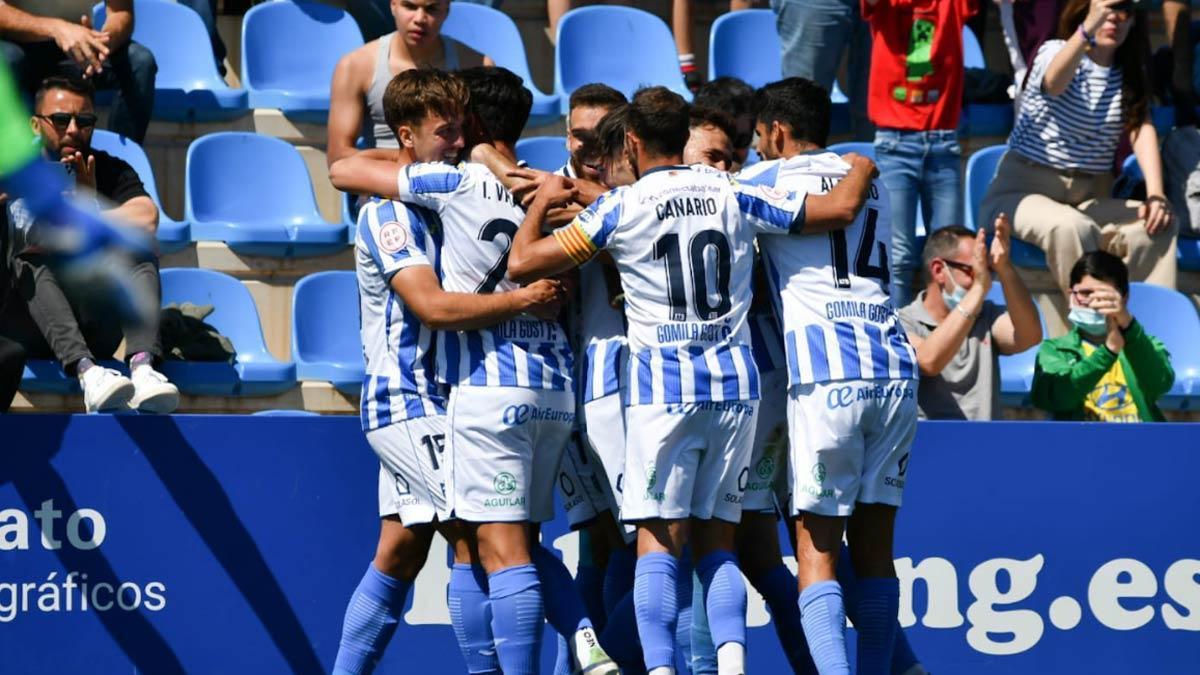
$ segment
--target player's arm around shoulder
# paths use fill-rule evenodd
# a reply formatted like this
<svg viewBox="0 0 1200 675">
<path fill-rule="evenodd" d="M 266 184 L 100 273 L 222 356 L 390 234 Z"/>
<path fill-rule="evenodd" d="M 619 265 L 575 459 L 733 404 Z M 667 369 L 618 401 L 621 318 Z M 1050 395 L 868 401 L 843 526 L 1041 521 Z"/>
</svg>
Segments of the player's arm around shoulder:
<svg viewBox="0 0 1200 675">
<path fill-rule="evenodd" d="M 807 234 L 831 231 L 844 228 L 852 224 L 872 193 L 878 194 L 879 186 L 873 183 L 878 174 L 874 161 L 864 156 L 851 153 L 842 157 L 851 167 L 848 173 L 827 194 L 811 194 L 807 201 L 803 232 Z"/>
<path fill-rule="evenodd" d="M 555 275 L 573 268 L 587 261 L 600 249 L 586 225 L 597 219 L 595 212 L 602 204 L 603 200 L 598 201 L 573 219 L 570 223 L 554 231 L 552 236 L 543 236 L 543 228 L 552 209 L 570 204 L 575 198 L 575 190 L 571 181 L 563 176 L 551 175 L 540 186 L 513 241 L 508 260 L 508 278 L 519 283 L 525 283 Z"/>
</svg>

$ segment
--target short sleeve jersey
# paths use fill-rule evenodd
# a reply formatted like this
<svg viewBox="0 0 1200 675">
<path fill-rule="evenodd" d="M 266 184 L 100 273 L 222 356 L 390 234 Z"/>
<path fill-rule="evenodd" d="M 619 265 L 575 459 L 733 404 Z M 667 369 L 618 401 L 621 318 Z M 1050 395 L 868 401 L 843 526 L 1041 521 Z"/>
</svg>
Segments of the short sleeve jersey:
<svg viewBox="0 0 1200 675">
<path fill-rule="evenodd" d="M 435 211 L 443 225 L 444 241 L 441 258 L 441 282 L 446 291 L 465 293 L 494 293 L 515 290 L 520 286 L 507 278 L 507 262 L 512 240 L 524 215 L 511 195 L 483 164 L 467 163 L 456 165 L 426 163 L 409 165 L 399 172 L 398 191 L 402 201 Z M 515 386 L 539 389 L 571 390 L 573 358 L 564 326 L 525 314 L 486 329 L 438 333 L 438 379 L 450 385 L 492 386 Z"/>
<path fill-rule="evenodd" d="M 380 428 L 397 421 L 445 413 L 444 393 L 435 378 L 435 332 L 428 329 L 392 289 L 391 280 L 399 271 L 416 266 L 438 267 L 441 244 L 440 225 L 434 215 L 422 209 L 387 200 L 373 200 L 360 209 L 356 233 L 355 256 L 360 308 L 360 329 L 366 368 L 360 403 L 360 415 L 364 431 Z"/>
<path fill-rule="evenodd" d="M 803 222 L 804 195 L 778 192 L 771 187 L 744 187 L 727 174 L 701 167 L 667 166 L 647 171 L 636 184 L 609 192 L 553 235 L 571 258 L 582 265 L 601 249 L 608 250 L 616 262 L 625 296 L 630 369 L 626 400 L 630 405 L 713 401 L 756 400 L 759 396 L 759 375 L 749 344 L 746 316 L 751 302 L 754 241 L 757 233 L 786 234 Z"/>
<path fill-rule="evenodd" d="M 835 231 L 794 237 L 776 237 L 759 239 L 783 326 L 790 385 L 799 385 L 851 379 L 916 379 L 915 354 L 900 326 L 886 291 L 889 278 L 887 253 L 891 242 L 889 197 L 880 180 L 873 181 L 866 204 L 850 227 Z M 812 194 L 827 193 L 850 169 L 836 153 L 822 152 L 757 163 L 743 171 L 740 179 L 747 183 Z"/>
</svg>

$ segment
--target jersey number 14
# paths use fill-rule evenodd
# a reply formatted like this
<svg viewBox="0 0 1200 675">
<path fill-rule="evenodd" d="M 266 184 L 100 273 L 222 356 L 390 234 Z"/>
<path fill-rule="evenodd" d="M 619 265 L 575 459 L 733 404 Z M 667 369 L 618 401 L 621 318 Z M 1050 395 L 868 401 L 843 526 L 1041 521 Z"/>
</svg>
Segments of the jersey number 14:
<svg viewBox="0 0 1200 675">
<path fill-rule="evenodd" d="M 864 226 L 855 257 L 853 274 L 858 277 L 878 279 L 886 287 L 890 281 L 887 256 L 887 248 L 885 242 L 875 242 L 878 216 L 878 210 L 869 207 L 866 211 Z M 851 287 L 850 270 L 846 231 L 842 229 L 829 233 L 834 272 L 835 287 L 844 289 Z M 877 244 L 880 265 L 871 265 L 871 257 Z"/>
</svg>

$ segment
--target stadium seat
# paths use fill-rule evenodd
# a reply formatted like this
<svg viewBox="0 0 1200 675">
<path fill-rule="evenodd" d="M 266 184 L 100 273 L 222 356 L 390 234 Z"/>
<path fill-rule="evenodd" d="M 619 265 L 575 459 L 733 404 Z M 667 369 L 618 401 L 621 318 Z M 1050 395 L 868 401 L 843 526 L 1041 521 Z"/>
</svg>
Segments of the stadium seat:
<svg viewBox="0 0 1200 675">
<path fill-rule="evenodd" d="M 1038 348 L 1038 344 L 1025 351 L 1014 355 L 1003 355 L 999 356 L 1001 401 L 1005 406 L 1026 406 L 1030 404 L 1030 395 Z M 994 278 L 986 299 L 997 305 L 1006 305 L 1002 287 L 998 280 Z M 1044 339 L 1050 336 L 1039 308 L 1038 313 Z M 1034 307 L 1038 308 L 1035 300 Z"/>
<path fill-rule="evenodd" d="M 515 149 L 519 160 L 528 163 L 530 167 L 545 171 L 555 171 L 565 165 L 569 158 L 565 137 L 557 136 L 541 136 L 524 138 L 518 141 Z"/>
<path fill-rule="evenodd" d="M 977 229 L 978 212 L 988 187 L 994 178 L 1001 158 L 1007 149 L 1006 145 L 1001 144 L 981 148 L 969 156 L 965 174 L 965 204 L 964 225 L 973 231 Z M 1046 269 L 1046 265 L 1044 252 L 1036 246 L 1013 237 L 1011 257 L 1016 266 L 1028 268 Z"/>
<path fill-rule="evenodd" d="M 232 341 L 236 354 L 235 363 L 164 361 L 161 371 L 185 393 L 196 395 L 225 396 L 265 396 L 281 393 L 293 387 L 296 381 L 296 369 L 294 363 L 277 361 L 267 350 L 254 300 L 242 283 L 229 275 L 211 270 L 190 268 L 170 268 L 161 271 L 163 305 L 188 302 L 198 305 L 212 305 L 215 310 L 203 320 Z"/>
<path fill-rule="evenodd" d="M 570 94 L 580 86 L 594 82 L 606 83 L 629 97 L 640 87 L 646 85 L 663 85 L 690 101 L 692 97 L 683 80 L 671 31 L 661 19 L 646 11 L 623 6 L 593 5 L 574 9 L 564 14 L 558 23 L 555 58 L 555 90 L 560 98 L 561 113 L 567 113 Z"/>
<path fill-rule="evenodd" d="M 328 381 L 342 392 L 355 395 L 359 393 L 365 373 L 362 346 L 358 331 L 352 329 L 360 325 L 360 317 L 356 276 L 353 271 L 330 271 L 311 274 L 300 280 L 294 288 L 292 319 L 292 357 L 296 364 L 296 371 L 299 381 Z"/>
<path fill-rule="evenodd" d="M 960 132 L 965 136 L 972 137 L 995 136 L 1006 136 L 1011 131 L 1014 121 L 1014 105 L 1010 102 L 1005 103 L 969 103 L 964 106 L 960 123 Z M 974 32 L 968 27 L 964 26 L 962 31 L 964 68 L 986 69 L 986 65 L 982 48 Z"/>
<path fill-rule="evenodd" d="M 1200 406 L 1200 401 L 1193 397 L 1200 397 L 1200 351 L 1196 350 L 1200 342 L 1200 320 L 1197 316 L 1196 308 L 1184 294 L 1171 289 L 1141 282 L 1132 282 L 1130 286 L 1128 309 L 1150 334 L 1162 341 L 1170 355 L 1175 374 L 1175 382 L 1168 394 L 1159 401 L 1160 407 L 1167 409 L 1188 409 Z"/>
<path fill-rule="evenodd" d="M 1200 239 L 1180 235 L 1177 240 L 1177 246 L 1178 256 L 1177 263 L 1180 270 L 1195 272 L 1200 272 Z"/>
<path fill-rule="evenodd" d="M 558 94 L 544 94 L 534 83 L 519 30 L 511 18 L 503 12 L 484 5 L 467 2 L 452 2 L 450 12 L 440 31 L 445 35 L 488 57 L 498 66 L 504 67 L 522 78 L 533 95 L 533 103 L 530 116 L 530 126 L 540 126 L 554 121 L 566 111 L 566 100 L 561 100 Z"/>
<path fill-rule="evenodd" d="M 208 34 L 198 14 L 190 8 L 169 0 L 134 0 L 136 20 L 132 39 L 146 47 L 154 54 L 157 66 L 153 115 L 155 119 L 180 122 L 230 120 L 247 114 L 249 110 L 247 91 L 232 88 L 226 84 L 217 71 Z M 105 6 L 102 1 L 93 8 L 93 24 L 102 28 L 106 15 Z"/>
<path fill-rule="evenodd" d="M 330 84 L 335 66 L 342 56 L 364 44 L 362 34 L 352 17 L 341 9 L 325 4 L 287 0 L 254 5 L 245 15 L 242 26 L 241 78 L 248 91 L 250 107 L 279 109 L 294 119 L 325 123 L 330 104 Z"/>
<path fill-rule="evenodd" d="M 155 177 L 148 159 L 143 149 L 135 141 L 105 130 L 97 129 L 93 132 L 92 145 L 94 149 L 103 151 L 121 159 L 131 165 L 138 174 L 146 190 L 159 210 L 159 220 L 156 234 L 161 254 L 179 251 L 191 242 L 190 226 L 185 222 L 177 222 L 170 218 L 163 209 L 157 190 Z"/>
<path fill-rule="evenodd" d="M 28 359 L 25 364 L 19 389 L 26 392 L 56 394 L 60 395 L 81 394 L 81 388 L 77 377 L 68 376 L 64 371 L 57 360 L 47 359 Z M 98 365 L 117 370 L 128 376 L 129 372 L 128 367 L 123 363 L 113 360 L 101 360 Z"/>
<path fill-rule="evenodd" d="M 187 151 L 185 189 L 185 218 L 191 223 L 193 239 L 225 241 L 234 251 L 245 254 L 281 257 L 298 257 L 332 253 L 345 247 L 347 242 L 347 224 L 325 222 L 319 212 L 307 168 L 300 154 L 294 147 L 279 139 L 247 132 L 220 132 L 201 137 L 193 142 Z"/>
<path fill-rule="evenodd" d="M 722 14 L 712 23 L 709 45 L 709 71 L 712 79 L 727 76 L 741 79 L 756 89 L 782 79 L 781 60 L 781 46 L 776 26 L 776 15 L 771 9 L 750 9 Z"/>
<path fill-rule="evenodd" d="M 853 152 L 875 160 L 875 148 L 873 143 L 869 142 L 843 142 L 827 146 L 829 150 L 841 155 Z"/>
</svg>

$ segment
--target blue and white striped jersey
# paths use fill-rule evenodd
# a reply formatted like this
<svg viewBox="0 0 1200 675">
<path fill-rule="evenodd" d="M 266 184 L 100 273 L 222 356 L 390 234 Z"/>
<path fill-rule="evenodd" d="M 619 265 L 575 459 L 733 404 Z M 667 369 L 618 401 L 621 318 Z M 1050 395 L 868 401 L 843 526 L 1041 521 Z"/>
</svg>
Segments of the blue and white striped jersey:
<svg viewBox="0 0 1200 675">
<path fill-rule="evenodd" d="M 355 251 L 356 271 L 361 317 L 360 329 L 366 368 L 361 394 L 360 413 L 363 430 L 370 431 L 398 421 L 445 413 L 444 391 L 435 380 L 434 335 L 404 304 L 390 286 L 393 276 L 405 268 L 422 265 L 437 267 L 441 238 L 440 225 L 432 213 L 397 202 L 374 200 L 360 210 L 357 227 Z"/>
<path fill-rule="evenodd" d="M 762 308 L 752 308 L 749 313 L 747 321 L 749 329 L 751 347 L 761 375 L 786 366 L 783 336 L 773 307 L 769 306 Z"/>
<path fill-rule="evenodd" d="M 887 294 L 889 275 L 887 253 L 890 243 L 890 202 L 881 180 L 875 180 L 864 208 L 850 226 L 838 231 L 793 237 L 760 238 L 760 245 L 775 294 L 777 312 L 782 319 L 790 384 L 795 385 L 851 379 L 916 379 L 915 354 L 904 333 Z M 851 168 L 834 152 L 802 154 L 786 160 L 763 161 L 742 171 L 740 181 L 813 194 L 827 193 Z"/>
<path fill-rule="evenodd" d="M 561 247 L 580 265 L 601 249 L 608 249 L 617 264 L 625 294 L 630 367 L 627 398 L 629 405 L 758 399 L 759 375 L 749 344 L 746 318 L 751 299 L 754 240 L 758 232 L 786 234 L 803 220 L 803 195 L 781 193 L 770 187 L 748 187 L 739 184 L 727 174 L 701 167 L 673 166 L 648 170 L 636 184 L 610 191 L 566 226 L 553 232 Z"/>
<path fill-rule="evenodd" d="M 524 215 L 511 195 L 484 165 L 469 163 L 452 165 L 427 163 L 406 166 L 399 174 L 398 191 L 403 201 L 429 208 L 440 216 L 444 234 L 441 261 L 441 284 L 446 291 L 466 293 L 487 293 L 511 291 L 520 286 L 507 278 L 507 259 L 512 240 Z M 495 386 L 514 386 L 540 389 L 571 390 L 573 359 L 566 331 L 558 323 L 544 321 L 527 314 L 488 328 L 454 333 L 441 331 L 438 342 L 438 378 L 450 385 Z"/>
</svg>

